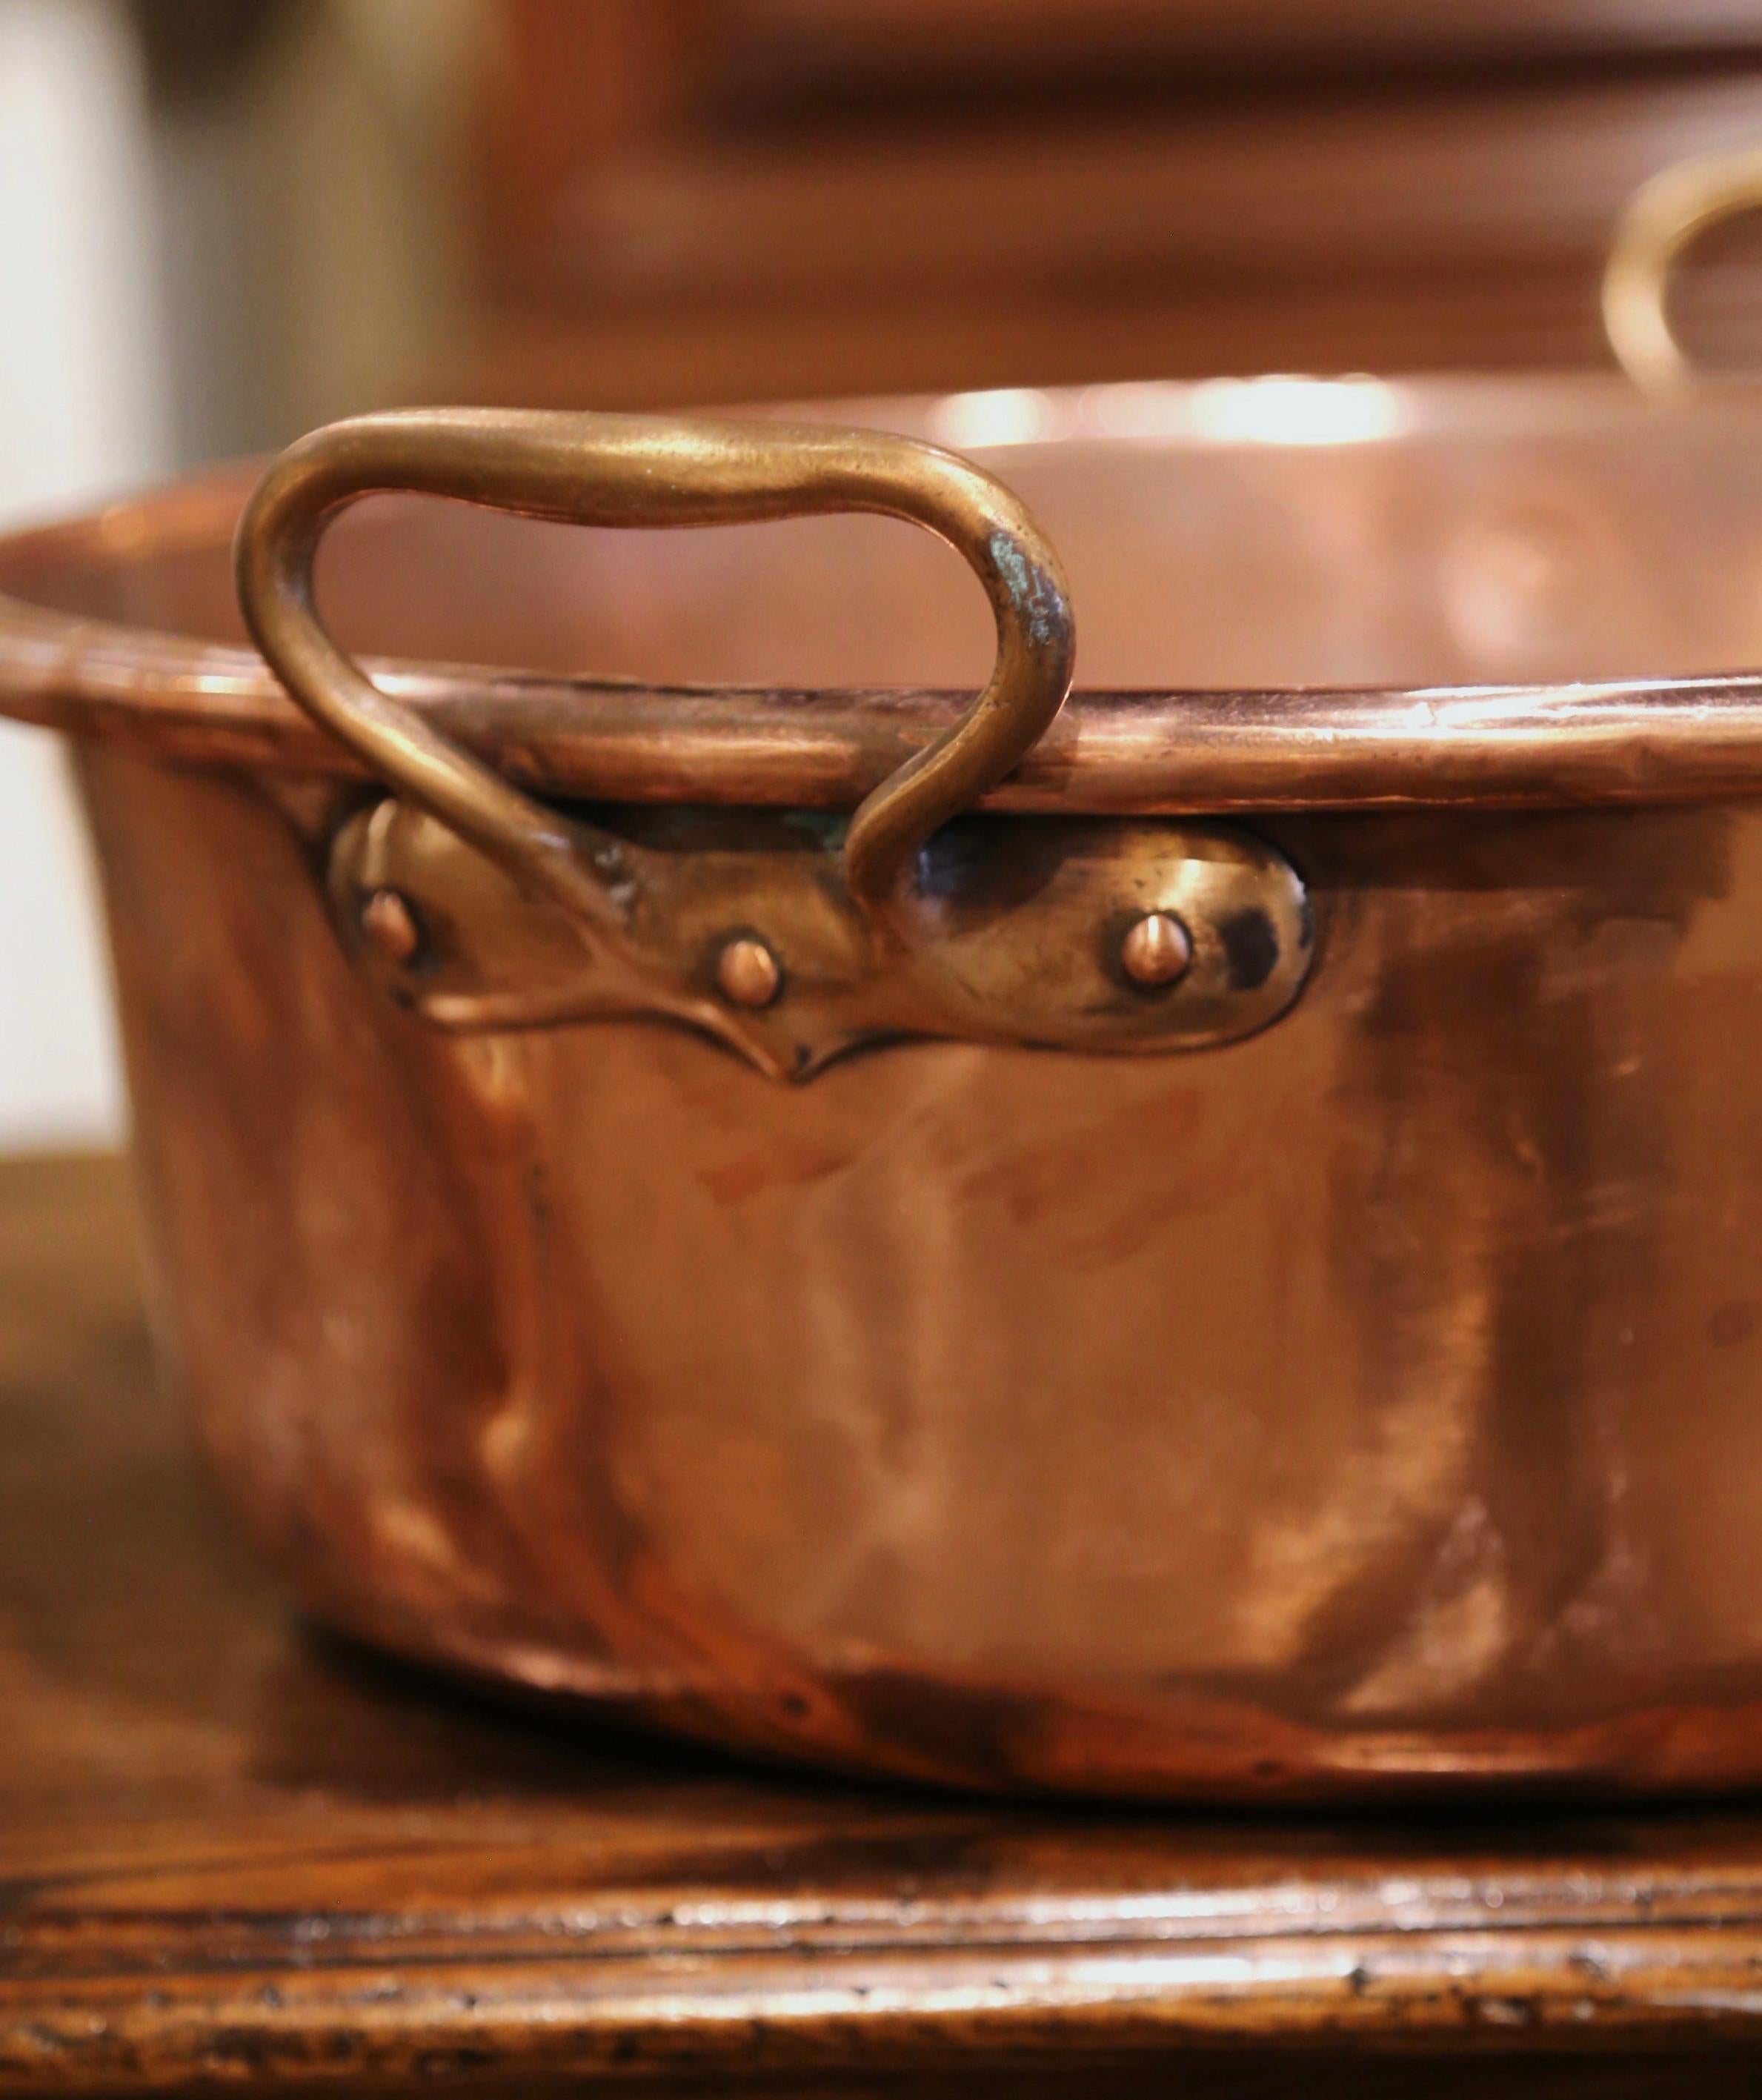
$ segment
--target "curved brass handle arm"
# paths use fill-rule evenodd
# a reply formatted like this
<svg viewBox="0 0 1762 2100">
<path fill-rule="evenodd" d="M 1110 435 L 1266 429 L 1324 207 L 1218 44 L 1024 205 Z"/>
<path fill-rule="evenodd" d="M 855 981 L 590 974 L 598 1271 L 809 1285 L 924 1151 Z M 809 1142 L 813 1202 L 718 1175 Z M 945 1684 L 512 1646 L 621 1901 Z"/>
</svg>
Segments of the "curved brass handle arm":
<svg viewBox="0 0 1762 2100">
<path fill-rule="evenodd" d="M 1629 201 L 1618 224 L 1604 274 L 1601 298 L 1606 332 L 1618 360 L 1633 380 L 1650 390 L 1665 393 L 1690 384 L 1694 375 L 1669 322 L 1667 302 L 1670 271 L 1680 254 L 1701 233 L 1722 220 L 1762 206 L 1762 148 L 1702 156 L 1667 168 L 1641 186 Z"/>
<path fill-rule="evenodd" d="M 843 853 L 845 886 L 873 921 L 886 924 L 903 876 L 927 838 L 1018 763 L 1057 713 L 1070 684 L 1075 645 L 1067 588 L 1057 558 L 1020 503 L 985 473 L 957 457 L 904 436 L 816 426 L 563 412 L 436 410 L 375 415 L 334 425 L 298 442 L 271 465 L 243 514 L 236 545 L 237 584 L 245 620 L 259 648 L 295 698 L 403 796 L 435 815 L 500 864 L 608 929 L 623 921 L 616 893 L 619 843 L 549 811 L 376 688 L 328 634 L 313 606 L 312 568 L 324 529 L 342 507 L 374 492 L 403 491 L 450 497 L 558 521 L 614 527 L 684 527 L 837 511 L 877 512 L 921 524 L 955 547 L 981 579 L 995 612 L 998 649 L 992 677 L 964 717 L 867 796 L 852 818 Z M 584 855 L 584 833 L 601 847 Z"/>
</svg>

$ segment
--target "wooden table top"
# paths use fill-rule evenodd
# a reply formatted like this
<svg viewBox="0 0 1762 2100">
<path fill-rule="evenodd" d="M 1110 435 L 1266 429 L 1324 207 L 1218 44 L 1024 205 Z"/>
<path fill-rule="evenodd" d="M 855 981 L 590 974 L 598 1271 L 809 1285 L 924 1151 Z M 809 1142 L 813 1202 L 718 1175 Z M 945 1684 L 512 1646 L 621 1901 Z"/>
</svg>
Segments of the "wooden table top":
<svg viewBox="0 0 1762 2100">
<path fill-rule="evenodd" d="M 1229 2092 L 1719 2093 L 1762 2092 L 1762 1816 L 1736 1810 L 1425 1826 L 1000 1805 L 754 1772 L 715 1758 L 510 1714 L 370 1660 L 302 1628 L 227 1535 L 151 1374 L 121 1171 L 105 1160 L 0 1164 L 0 2090 L 122 2092 L 240 2080 L 275 2088 L 536 2091 L 636 2076 L 701 2091 L 712 2076 L 800 2093 L 1087 2090 L 1103 2063 L 1116 2091 Z"/>
</svg>

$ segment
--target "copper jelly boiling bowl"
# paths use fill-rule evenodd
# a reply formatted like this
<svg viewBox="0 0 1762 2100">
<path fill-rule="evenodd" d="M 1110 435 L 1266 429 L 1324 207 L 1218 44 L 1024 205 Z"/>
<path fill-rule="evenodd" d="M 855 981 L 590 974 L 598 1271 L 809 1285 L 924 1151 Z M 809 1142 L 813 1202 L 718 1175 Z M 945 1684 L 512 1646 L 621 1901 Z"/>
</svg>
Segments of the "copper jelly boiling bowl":
<svg viewBox="0 0 1762 2100">
<path fill-rule="evenodd" d="M 249 477 L 190 486 L 0 548 L 0 708 L 71 732 L 102 866 L 169 1353 L 232 1502 L 313 1611 L 391 1649 L 747 1746 L 955 1783 L 1229 1798 L 1574 1784 L 1607 1789 L 1726 1785 L 1762 1778 L 1762 399 L 1715 386 L 1665 407 L 1595 382 L 1248 382 L 862 404 L 752 431 L 599 419 L 395 418 L 320 439 L 280 468 L 251 514 L 242 568 L 253 620 L 304 708 L 241 639 L 227 554 Z M 372 654 L 380 704 L 309 615 L 302 576 L 331 506 L 387 481 L 623 525 L 748 519 L 700 532 L 587 532 L 404 494 L 350 508 L 324 543 L 324 608 L 341 645 Z M 896 443 L 839 435 L 852 422 L 954 443 L 1004 483 Z M 759 518 L 855 501 L 912 514 L 967 557 L 886 517 Z"/>
</svg>

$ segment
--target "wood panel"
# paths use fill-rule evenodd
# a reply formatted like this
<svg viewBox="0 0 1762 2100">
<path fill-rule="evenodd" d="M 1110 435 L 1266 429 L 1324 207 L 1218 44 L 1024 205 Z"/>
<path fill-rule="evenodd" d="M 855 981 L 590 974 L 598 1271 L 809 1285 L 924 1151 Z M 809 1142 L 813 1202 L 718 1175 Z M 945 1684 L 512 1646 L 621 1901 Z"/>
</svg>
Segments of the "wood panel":
<svg viewBox="0 0 1762 2100">
<path fill-rule="evenodd" d="M 1762 16 L 1729 0 L 1404 9 L 1370 0 L 1321 10 L 1282 0 L 1247 4 L 976 0 L 958 9 L 882 0 L 829 11 L 791 0 L 609 0 L 590 12 L 542 0 L 508 0 L 515 62 L 502 77 L 478 331 L 469 351 L 434 376 L 434 390 L 606 406 L 1279 369 L 1392 370 L 1602 364 L 1598 278 L 1617 212 L 1647 175 L 1688 155 L 1750 142 L 1762 131 Z M 1747 362 L 1762 351 L 1762 276 L 1751 253 L 1699 296 L 1698 340 L 1713 356 Z"/>
</svg>

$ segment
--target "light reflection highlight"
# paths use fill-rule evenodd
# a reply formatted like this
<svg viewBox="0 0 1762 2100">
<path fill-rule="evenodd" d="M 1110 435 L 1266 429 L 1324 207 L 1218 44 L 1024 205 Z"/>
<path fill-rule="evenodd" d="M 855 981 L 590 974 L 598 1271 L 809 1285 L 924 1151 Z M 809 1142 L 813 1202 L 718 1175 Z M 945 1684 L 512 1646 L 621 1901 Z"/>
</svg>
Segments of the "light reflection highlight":
<svg viewBox="0 0 1762 2100">
<path fill-rule="evenodd" d="M 1003 448 L 1077 438 L 1279 447 L 1333 447 L 1382 441 L 1403 435 L 1412 427 L 1412 411 L 1396 386 L 1367 375 L 1325 379 L 1277 374 L 1186 382 L 1122 382 L 1055 394 L 1025 387 L 957 393 L 936 404 L 931 414 L 932 433 L 937 441 L 959 448 Z"/>
</svg>

